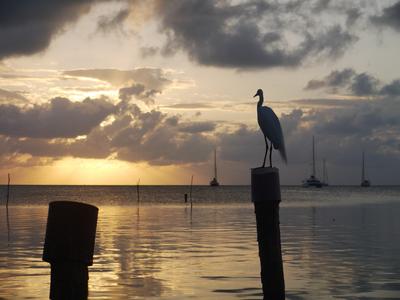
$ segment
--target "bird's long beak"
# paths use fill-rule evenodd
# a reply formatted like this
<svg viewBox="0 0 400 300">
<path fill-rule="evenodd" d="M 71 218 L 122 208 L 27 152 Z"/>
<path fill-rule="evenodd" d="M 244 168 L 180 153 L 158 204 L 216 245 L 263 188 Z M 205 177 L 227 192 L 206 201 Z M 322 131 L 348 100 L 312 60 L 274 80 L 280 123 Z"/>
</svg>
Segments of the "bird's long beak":
<svg viewBox="0 0 400 300">
<path fill-rule="evenodd" d="M 253 98 L 259 95 L 257 94 L 259 93 L 256 93 L 253 97 Z"/>
</svg>

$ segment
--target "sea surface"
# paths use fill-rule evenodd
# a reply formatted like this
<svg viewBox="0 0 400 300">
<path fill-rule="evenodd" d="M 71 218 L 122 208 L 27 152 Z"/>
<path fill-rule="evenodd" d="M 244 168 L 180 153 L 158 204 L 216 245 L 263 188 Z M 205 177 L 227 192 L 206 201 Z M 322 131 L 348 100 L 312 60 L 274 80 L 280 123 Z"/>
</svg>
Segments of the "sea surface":
<svg viewBox="0 0 400 300">
<path fill-rule="evenodd" d="M 68 200 L 89 203 L 99 207 L 94 263 L 89 269 L 89 299 L 262 299 L 254 210 L 248 186 L 224 186 L 213 188 L 206 186 L 194 186 L 192 192 L 192 206 L 184 201 L 184 193 L 190 194 L 190 186 L 140 186 L 138 203 L 136 186 L 12 186 L 9 209 L 9 227 L 7 223 L 5 204 L 6 186 L 0 186 L 0 299 L 48 299 L 50 280 L 50 265 L 42 260 L 42 254 L 49 201 Z M 320 189 L 307 189 L 299 187 L 282 187 L 282 199 L 280 213 L 282 246 L 287 299 L 369 299 L 400 299 L 400 187 L 328 187 Z"/>
</svg>

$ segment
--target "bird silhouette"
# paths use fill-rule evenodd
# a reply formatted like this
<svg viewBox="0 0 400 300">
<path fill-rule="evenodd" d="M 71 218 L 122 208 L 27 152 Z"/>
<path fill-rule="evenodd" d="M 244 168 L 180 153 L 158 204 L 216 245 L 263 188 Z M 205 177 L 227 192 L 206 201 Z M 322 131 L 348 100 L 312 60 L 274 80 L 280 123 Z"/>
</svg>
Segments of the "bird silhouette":
<svg viewBox="0 0 400 300">
<path fill-rule="evenodd" d="M 278 118 L 271 108 L 264 106 L 262 106 L 264 99 L 263 93 L 262 89 L 258 89 L 254 97 L 259 96 L 259 100 L 257 104 L 257 115 L 258 123 L 264 136 L 266 146 L 266 150 L 263 162 L 262 168 L 265 168 L 266 157 L 270 147 L 269 162 L 270 160 L 270 167 L 272 167 L 272 150 L 273 148 L 278 150 L 284 162 L 287 163 L 287 159 L 283 135 L 281 126 Z M 268 140 L 271 142 L 271 146 L 269 147 Z"/>
</svg>

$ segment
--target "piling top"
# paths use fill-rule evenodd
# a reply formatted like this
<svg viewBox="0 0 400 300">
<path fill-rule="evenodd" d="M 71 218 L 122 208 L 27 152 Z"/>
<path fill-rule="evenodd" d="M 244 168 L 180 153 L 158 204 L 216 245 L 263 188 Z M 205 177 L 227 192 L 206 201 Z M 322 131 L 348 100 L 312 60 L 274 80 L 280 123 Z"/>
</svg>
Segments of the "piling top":
<svg viewBox="0 0 400 300">
<path fill-rule="evenodd" d="M 74 201 L 53 201 L 49 203 L 50 208 L 51 207 L 55 207 L 54 206 L 66 208 L 83 209 L 89 210 L 94 212 L 98 212 L 98 208 L 96 206 L 85 203 Z"/>
<path fill-rule="evenodd" d="M 94 247 L 98 212 L 98 208 L 92 205 L 77 202 L 67 201 L 57 201 L 49 203 L 49 208 L 43 256 L 43 260 L 51 263 L 59 261 L 71 261 L 80 262 L 86 265 L 92 265 Z"/>
<path fill-rule="evenodd" d="M 265 168 L 255 168 L 251 169 L 251 196 L 252 202 L 263 203 L 274 201 L 281 201 L 280 185 L 279 176 L 279 169 L 274 167 L 269 167 Z"/>
<path fill-rule="evenodd" d="M 259 167 L 255 168 L 252 168 L 251 171 L 252 174 L 262 175 L 263 174 L 278 173 L 279 175 L 279 169 L 275 167 Z"/>
</svg>

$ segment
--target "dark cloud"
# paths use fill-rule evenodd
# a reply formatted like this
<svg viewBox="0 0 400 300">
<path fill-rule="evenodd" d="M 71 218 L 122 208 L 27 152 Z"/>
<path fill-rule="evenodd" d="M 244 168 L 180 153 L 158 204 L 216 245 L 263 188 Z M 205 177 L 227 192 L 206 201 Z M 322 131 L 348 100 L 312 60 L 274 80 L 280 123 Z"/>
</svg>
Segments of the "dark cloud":
<svg viewBox="0 0 400 300">
<path fill-rule="evenodd" d="M 0 59 L 13 56 L 26 55 L 30 55 L 45 50 L 49 45 L 53 37 L 62 31 L 68 23 L 74 22 L 82 15 L 88 13 L 92 4 L 99 1 L 91 0 L 73 0 L 75 1 L 61 0 L 57 1 L 53 0 L 27 0 L 23 1 L 0 1 Z"/>
<path fill-rule="evenodd" d="M 348 10 L 347 9 L 346 15 L 347 13 L 346 25 L 347 27 L 351 27 L 355 25 L 355 23 L 359 20 L 362 15 L 362 12 L 357 8 L 352 8 Z"/>
<path fill-rule="evenodd" d="M 110 16 L 104 16 L 100 17 L 97 26 L 98 24 L 98 30 L 104 33 L 107 33 L 114 30 L 118 29 L 123 32 L 123 24 L 129 16 L 130 12 L 130 10 L 126 8 L 120 10 L 114 14 Z"/>
<path fill-rule="evenodd" d="M 72 142 L 64 139 L 54 139 L 32 138 L 17 138 L 15 137 L 7 138 L 0 136 L 0 146 L 1 144 L 1 140 L 6 141 L 5 143 L 7 147 L 3 147 L 0 152 L 0 156 L 5 154 L 7 155 L 11 153 L 12 155 L 21 154 L 31 155 L 33 157 L 50 158 L 54 159 L 71 156 L 71 157 L 90 158 L 107 158 L 111 153 L 110 142 L 105 135 L 101 134 L 97 131 L 93 131 L 84 139 L 79 139 Z M 48 163 L 52 163 L 51 159 Z"/>
<path fill-rule="evenodd" d="M 355 73 L 354 69 L 347 68 L 340 71 L 337 70 L 333 71 L 323 79 L 321 80 L 310 80 L 305 88 L 307 90 L 312 90 L 324 88 L 326 87 L 331 88 L 344 87 L 348 85 L 350 80 L 354 77 Z"/>
<path fill-rule="evenodd" d="M 48 103 L 40 105 L 36 105 L 30 108 L 23 108 L 13 105 L 0 105 L 0 134 L 19 137 L 54 138 L 60 137 L 71 138 L 81 135 L 88 134 L 91 130 L 97 126 L 108 116 L 114 112 L 116 107 L 104 99 L 86 99 L 81 102 L 72 102 L 65 98 L 54 98 Z"/>
<path fill-rule="evenodd" d="M 375 24 L 379 26 L 386 26 L 390 27 L 395 30 L 400 32 L 400 1 L 397 1 L 396 3 L 389 7 L 385 8 L 380 16 L 375 16 L 371 17 L 371 21 Z"/>
<path fill-rule="evenodd" d="M 400 95 L 400 80 L 397 79 L 388 84 L 383 84 L 379 79 L 372 75 L 364 72 L 362 73 L 358 73 L 354 70 L 350 68 L 347 68 L 340 71 L 336 70 L 332 72 L 321 80 L 310 80 L 304 89 L 307 90 L 314 90 L 323 89 L 331 93 L 349 93 L 356 96 L 379 96 L 377 95 L 395 96 Z"/>
<path fill-rule="evenodd" d="M 313 22 L 307 19 L 314 17 L 311 13 L 299 13 L 295 19 L 291 16 L 304 5 L 281 5 L 260 1 L 249 1 L 237 4 L 225 1 L 197 0 L 190 1 L 159 1 L 158 12 L 161 19 L 161 31 L 167 35 L 168 41 L 163 51 L 164 54 L 172 54 L 179 50 L 185 50 L 191 59 L 203 65 L 238 68 L 264 68 L 280 66 L 297 66 L 309 59 L 319 57 L 326 57 L 335 58 L 343 54 L 346 48 L 358 39 L 355 36 L 345 30 L 338 24 L 330 26 L 324 26 L 320 23 L 311 30 L 308 25 Z M 285 37 L 289 33 L 296 35 L 303 41 L 296 45 L 289 45 Z"/>
<path fill-rule="evenodd" d="M 362 73 L 357 75 L 353 78 L 353 81 L 350 87 L 351 92 L 355 95 L 362 96 L 374 95 L 377 94 L 378 90 L 379 80 L 374 77 L 366 73 Z"/>
<path fill-rule="evenodd" d="M 119 91 L 119 98 L 124 101 L 129 101 L 131 98 L 133 96 L 138 99 L 149 105 L 150 104 L 154 104 L 155 100 L 154 102 L 153 96 L 161 92 L 154 89 L 146 89 L 146 87 L 142 84 L 135 83 L 131 85 L 132 86 L 121 88 Z"/>
<path fill-rule="evenodd" d="M 157 165 L 163 165 L 189 163 L 203 162 L 207 160 L 213 148 L 213 142 L 211 138 L 203 133 L 211 130 L 209 124 L 193 124 L 191 127 L 187 122 L 177 115 L 171 116 L 156 110 L 152 110 L 148 112 L 143 112 L 135 105 L 131 103 L 129 112 L 125 111 L 123 114 L 129 113 L 132 117 L 131 122 L 126 126 L 114 129 L 111 135 L 111 144 L 115 152 L 118 159 L 136 162 L 146 161 L 150 164 Z M 103 129 L 107 132 L 107 126 Z"/>
<path fill-rule="evenodd" d="M 313 12 L 316 13 L 321 13 L 323 11 L 328 9 L 329 5 L 331 2 L 331 0 L 317 0 L 313 8 Z"/>
<path fill-rule="evenodd" d="M 225 132 L 217 134 L 219 149 L 220 147 L 220 157 L 224 160 L 240 162 L 245 161 L 256 164 L 259 159 L 260 161 L 260 165 L 263 157 L 263 151 L 265 151 L 265 143 L 261 131 L 252 129 L 245 125 L 241 125 L 240 127 L 232 132 Z"/>
<path fill-rule="evenodd" d="M 391 96 L 400 96 L 400 80 L 398 79 L 391 82 L 392 83 L 383 86 L 380 92 L 381 94 Z"/>
</svg>

